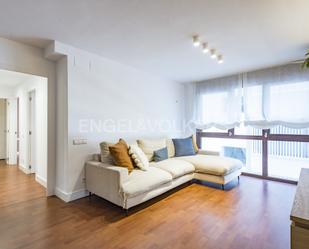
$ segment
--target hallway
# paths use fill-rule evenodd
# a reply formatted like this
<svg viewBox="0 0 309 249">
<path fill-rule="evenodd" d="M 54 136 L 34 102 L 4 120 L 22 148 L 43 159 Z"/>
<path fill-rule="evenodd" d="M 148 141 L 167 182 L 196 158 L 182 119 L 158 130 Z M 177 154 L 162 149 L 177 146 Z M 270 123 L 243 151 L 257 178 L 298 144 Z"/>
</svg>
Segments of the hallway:
<svg viewBox="0 0 309 249">
<path fill-rule="evenodd" d="M 35 181 L 34 174 L 30 175 L 26 175 L 20 170 L 19 170 L 17 166 L 7 166 L 4 160 L 0 160 L 0 208 L 8 207 L 12 205 L 27 201 L 32 200 L 39 198 L 45 198 L 45 188 Z"/>
</svg>

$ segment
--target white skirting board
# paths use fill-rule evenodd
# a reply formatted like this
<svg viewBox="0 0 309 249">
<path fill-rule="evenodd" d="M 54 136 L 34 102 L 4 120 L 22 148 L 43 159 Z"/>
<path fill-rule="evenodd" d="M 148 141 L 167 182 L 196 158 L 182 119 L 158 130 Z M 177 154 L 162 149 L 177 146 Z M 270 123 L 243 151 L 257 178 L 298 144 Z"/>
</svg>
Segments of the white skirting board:
<svg viewBox="0 0 309 249">
<path fill-rule="evenodd" d="M 26 174 L 30 174 L 31 173 L 30 170 L 22 165 L 19 165 L 19 169 L 25 173 Z"/>
<path fill-rule="evenodd" d="M 35 178 L 36 181 L 46 188 L 47 184 L 47 183 L 46 179 L 40 176 L 36 175 Z"/>
<path fill-rule="evenodd" d="M 46 179 L 36 174 L 35 175 L 35 180 L 44 187 L 46 188 L 47 184 L 47 183 Z M 19 168 L 22 172 L 23 170 L 23 173 L 27 174 L 31 174 L 31 171 L 22 165 L 19 165 Z"/>
<path fill-rule="evenodd" d="M 89 195 L 89 192 L 87 190 L 83 189 L 72 192 L 69 193 L 62 190 L 58 188 L 56 188 L 55 191 L 55 195 L 64 201 L 67 202 L 73 201 L 87 196 Z"/>
</svg>

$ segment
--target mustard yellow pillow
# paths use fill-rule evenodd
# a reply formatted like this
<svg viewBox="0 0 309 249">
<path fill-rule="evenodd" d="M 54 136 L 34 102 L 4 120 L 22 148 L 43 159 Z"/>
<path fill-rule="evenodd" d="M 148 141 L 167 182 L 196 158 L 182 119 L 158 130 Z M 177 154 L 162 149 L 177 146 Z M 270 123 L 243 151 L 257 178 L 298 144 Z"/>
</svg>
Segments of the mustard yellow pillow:
<svg viewBox="0 0 309 249">
<path fill-rule="evenodd" d="M 134 165 L 130 156 L 128 152 L 128 147 L 126 143 L 123 139 L 120 139 L 119 142 L 114 145 L 108 147 L 111 154 L 116 165 L 119 166 L 124 167 L 128 169 L 129 173 L 134 169 Z"/>
</svg>

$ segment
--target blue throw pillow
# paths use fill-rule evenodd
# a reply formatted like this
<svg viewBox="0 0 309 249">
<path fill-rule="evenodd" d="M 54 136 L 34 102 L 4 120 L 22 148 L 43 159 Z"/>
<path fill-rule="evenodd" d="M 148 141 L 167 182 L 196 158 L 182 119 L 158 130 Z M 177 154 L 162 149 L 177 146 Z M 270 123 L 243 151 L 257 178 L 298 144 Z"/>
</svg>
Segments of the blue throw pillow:
<svg viewBox="0 0 309 249">
<path fill-rule="evenodd" d="M 194 148 L 193 144 L 192 137 L 188 137 L 190 138 L 176 139 L 172 139 L 174 144 L 175 150 L 175 155 L 176 157 L 183 156 L 187 156 L 194 155 L 196 154 Z"/>
<path fill-rule="evenodd" d="M 154 151 L 154 157 L 153 157 L 155 162 L 157 162 L 168 159 L 168 152 L 167 147 L 164 147 L 164 148 Z"/>
</svg>

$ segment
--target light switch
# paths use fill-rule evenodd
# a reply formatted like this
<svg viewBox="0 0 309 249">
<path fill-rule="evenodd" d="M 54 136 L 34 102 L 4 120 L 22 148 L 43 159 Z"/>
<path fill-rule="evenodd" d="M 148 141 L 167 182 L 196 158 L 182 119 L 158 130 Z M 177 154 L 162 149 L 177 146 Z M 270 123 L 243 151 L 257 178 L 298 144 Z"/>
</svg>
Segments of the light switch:
<svg viewBox="0 0 309 249">
<path fill-rule="evenodd" d="M 80 145 L 87 144 L 87 139 L 73 139 L 73 145 Z"/>
</svg>

